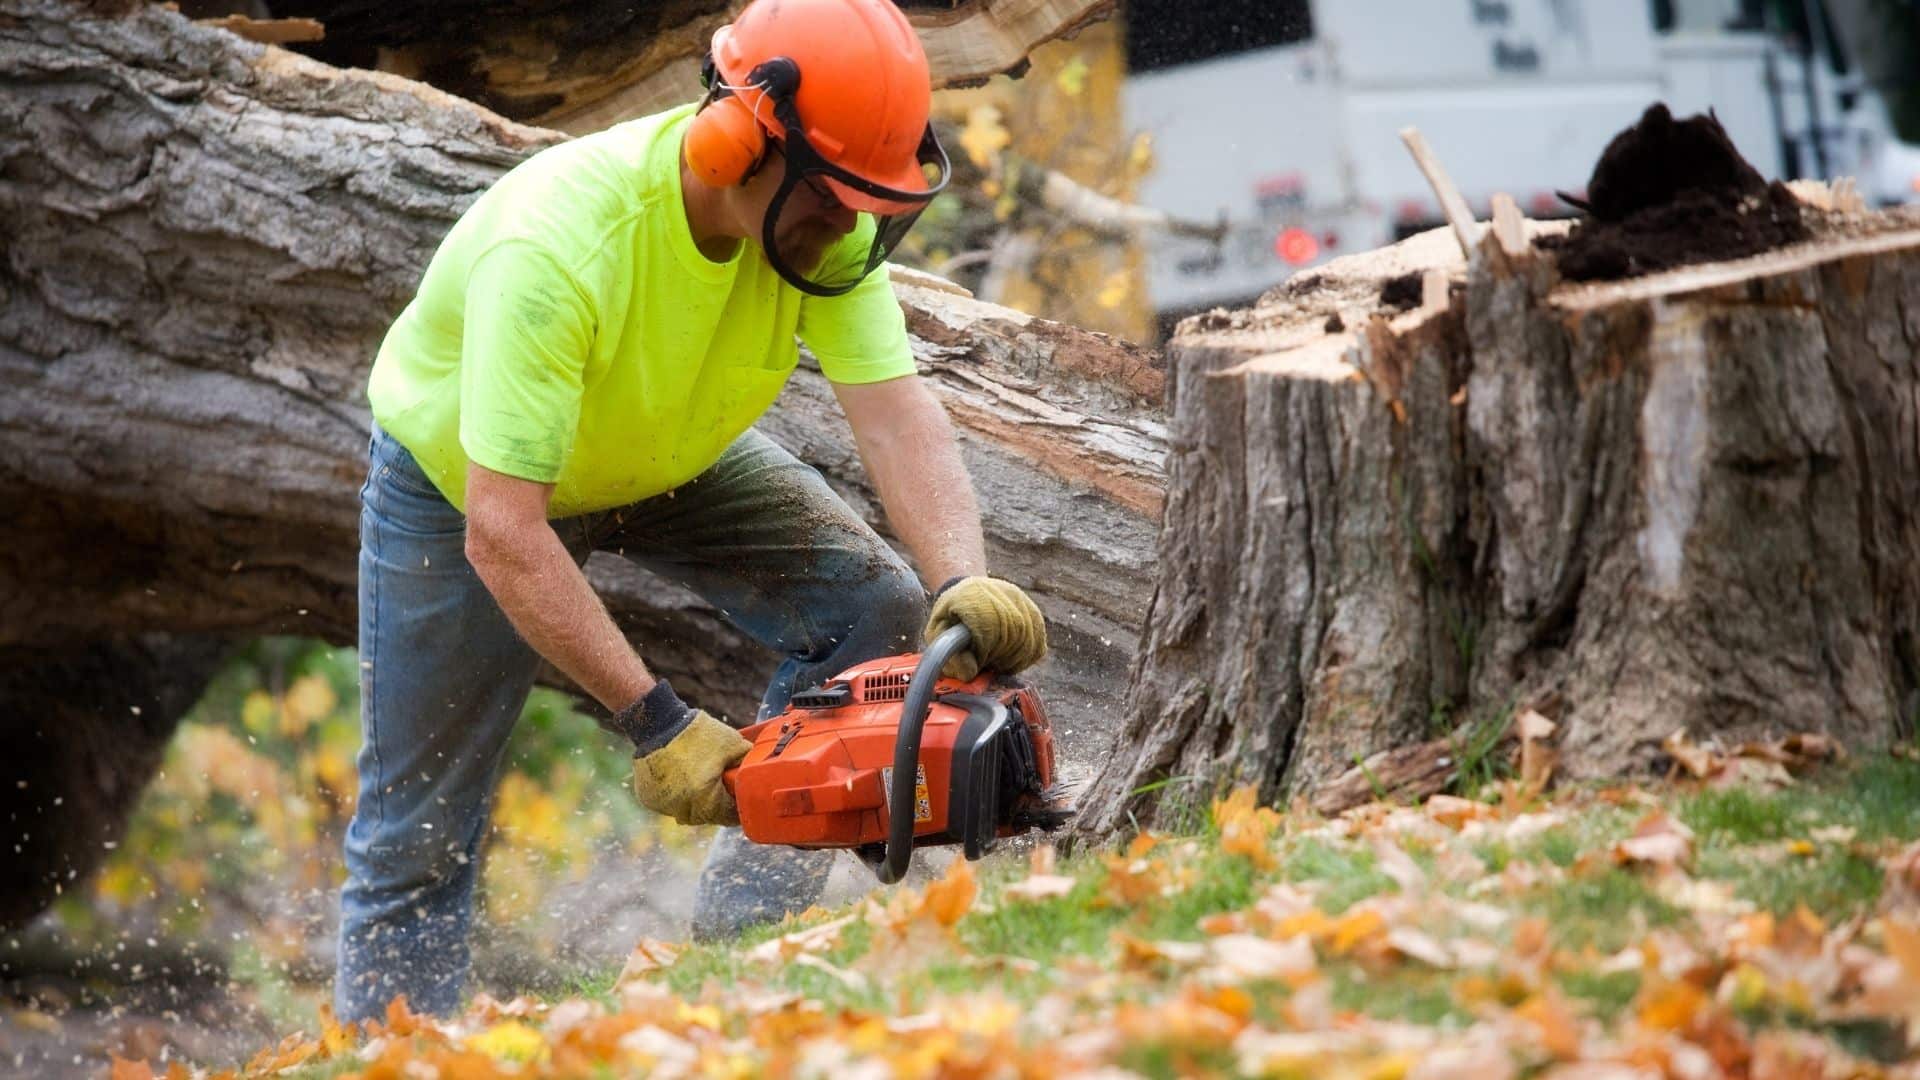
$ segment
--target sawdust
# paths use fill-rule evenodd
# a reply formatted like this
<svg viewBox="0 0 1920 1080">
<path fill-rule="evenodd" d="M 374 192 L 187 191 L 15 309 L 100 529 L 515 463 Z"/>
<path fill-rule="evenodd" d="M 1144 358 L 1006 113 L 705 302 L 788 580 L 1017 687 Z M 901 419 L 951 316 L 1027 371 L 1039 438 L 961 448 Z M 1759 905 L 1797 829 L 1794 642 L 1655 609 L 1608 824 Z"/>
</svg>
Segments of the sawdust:
<svg viewBox="0 0 1920 1080">
<path fill-rule="evenodd" d="M 1739 152 L 1712 113 L 1676 120 L 1663 103 L 1648 108 L 1638 123 L 1616 135 L 1601 156 L 1588 184 L 1587 216 L 1565 238 L 1541 237 L 1535 245 L 1555 254 L 1561 277 L 1575 281 L 1612 280 L 1657 272 L 1691 264 L 1742 258 L 1809 238 L 1799 202 L 1782 183 L 1767 183 Z"/>
</svg>

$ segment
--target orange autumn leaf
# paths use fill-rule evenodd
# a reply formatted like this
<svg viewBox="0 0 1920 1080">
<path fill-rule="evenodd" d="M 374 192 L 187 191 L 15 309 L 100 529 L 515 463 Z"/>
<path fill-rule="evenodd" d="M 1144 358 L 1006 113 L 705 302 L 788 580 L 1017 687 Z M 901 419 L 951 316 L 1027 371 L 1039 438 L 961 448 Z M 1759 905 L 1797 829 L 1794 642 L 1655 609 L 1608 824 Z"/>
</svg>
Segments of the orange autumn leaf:
<svg viewBox="0 0 1920 1080">
<path fill-rule="evenodd" d="M 249 1075 L 264 1075 L 304 1064 L 321 1056 L 322 1048 L 320 1041 L 307 1038 L 301 1031 L 288 1036 L 274 1048 L 257 1053 L 246 1065 L 244 1071 Z"/>
<path fill-rule="evenodd" d="M 1565 1002 L 1556 991 L 1550 989 L 1547 993 L 1529 998 L 1515 1010 L 1516 1015 L 1534 1025 L 1539 1031 L 1541 1046 L 1551 1055 L 1562 1060 L 1572 1060 L 1578 1056 L 1583 1042 L 1578 1022 Z"/>
<path fill-rule="evenodd" d="M 950 864 L 942 878 L 927 887 L 923 903 L 924 912 L 942 927 L 953 928 L 970 909 L 979 889 L 969 862 L 956 858 Z"/>
<path fill-rule="evenodd" d="M 1103 889 L 1102 899 L 1109 904 L 1130 907 L 1159 894 L 1164 886 L 1164 865 L 1157 860 L 1121 857 L 1109 855 L 1103 859 L 1107 871 Z"/>
<path fill-rule="evenodd" d="M 1211 819 L 1220 837 L 1221 851 L 1245 856 L 1259 869 L 1271 869 L 1278 865 L 1272 849 L 1272 839 L 1284 820 L 1271 808 L 1257 805 L 1257 790 L 1251 786 L 1237 787 L 1225 800 L 1214 800 L 1211 809 Z"/>
<path fill-rule="evenodd" d="M 412 1034 L 421 1029 L 422 1025 L 421 1019 L 411 1011 L 405 994 L 401 994 L 392 999 L 386 1008 L 384 1032 L 390 1035 L 404 1037 Z"/>
<path fill-rule="evenodd" d="M 147 1062 L 143 1060 L 135 1061 L 124 1059 L 115 1054 L 111 1056 L 109 1080 L 156 1080 L 156 1076 Z"/>
<path fill-rule="evenodd" d="M 1689 1026 L 1708 1001 L 1707 993 L 1691 983 L 1683 981 L 1667 981 L 1652 985 L 1643 990 L 1637 1009 L 1637 1015 L 1641 1024 L 1652 1029 L 1667 1031 L 1679 1031 Z"/>
<path fill-rule="evenodd" d="M 615 990 L 623 989 L 629 983 L 649 977 L 672 966 L 685 946 L 649 937 L 642 937 L 634 946 L 614 984 Z"/>
<path fill-rule="evenodd" d="M 1343 955 L 1362 943 L 1381 935 L 1386 927 L 1386 921 L 1379 911 L 1371 907 L 1359 907 L 1348 911 L 1334 922 L 1328 944 L 1334 953 Z"/>
<path fill-rule="evenodd" d="M 320 1043 L 325 1057 L 337 1057 L 351 1049 L 357 1041 L 358 1025 L 342 1025 L 338 1021 L 330 1002 L 322 1002 L 318 1010 L 321 1027 Z"/>
</svg>

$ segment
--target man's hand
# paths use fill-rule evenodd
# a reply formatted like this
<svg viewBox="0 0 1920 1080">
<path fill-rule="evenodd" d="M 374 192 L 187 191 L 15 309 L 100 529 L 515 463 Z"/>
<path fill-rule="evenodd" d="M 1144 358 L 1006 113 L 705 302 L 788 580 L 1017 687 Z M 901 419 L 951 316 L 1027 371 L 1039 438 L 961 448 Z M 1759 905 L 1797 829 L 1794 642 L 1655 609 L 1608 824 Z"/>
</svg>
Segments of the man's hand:
<svg viewBox="0 0 1920 1080">
<path fill-rule="evenodd" d="M 635 798 L 645 807 L 687 825 L 739 825 L 738 807 L 722 781 L 722 773 L 742 760 L 753 745 L 737 731 L 703 711 L 693 709 L 691 721 L 663 747 L 633 761 Z"/>
<path fill-rule="evenodd" d="M 951 679 L 971 680 L 983 669 L 1011 675 L 1043 659 L 1048 648 L 1044 619 L 1036 604 L 1015 584 L 991 577 L 973 576 L 950 583 L 936 598 L 923 636 L 928 642 L 956 624 L 966 625 L 972 636 L 971 647 L 952 656 L 942 670 Z"/>
</svg>

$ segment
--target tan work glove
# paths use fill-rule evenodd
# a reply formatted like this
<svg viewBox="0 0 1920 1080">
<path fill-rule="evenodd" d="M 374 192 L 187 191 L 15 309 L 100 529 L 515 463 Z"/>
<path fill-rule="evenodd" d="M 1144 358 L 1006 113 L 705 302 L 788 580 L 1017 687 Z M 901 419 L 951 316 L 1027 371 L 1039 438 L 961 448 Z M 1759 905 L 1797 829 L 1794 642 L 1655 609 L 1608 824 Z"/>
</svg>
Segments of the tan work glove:
<svg viewBox="0 0 1920 1080">
<path fill-rule="evenodd" d="M 957 624 L 964 624 L 972 634 L 972 646 L 950 657 L 942 673 L 953 679 L 971 680 L 983 669 L 1011 675 L 1032 665 L 1047 655 L 1048 646 L 1044 618 L 1036 605 L 1016 584 L 987 576 L 970 576 L 948 584 L 936 597 L 923 636 L 927 642 Z"/>
<path fill-rule="evenodd" d="M 722 773 L 741 761 L 753 745 L 736 730 L 702 710 L 693 710 L 692 720 L 663 747 L 633 761 L 634 792 L 641 805 L 685 825 L 739 825 L 736 802 L 721 781 Z"/>
</svg>

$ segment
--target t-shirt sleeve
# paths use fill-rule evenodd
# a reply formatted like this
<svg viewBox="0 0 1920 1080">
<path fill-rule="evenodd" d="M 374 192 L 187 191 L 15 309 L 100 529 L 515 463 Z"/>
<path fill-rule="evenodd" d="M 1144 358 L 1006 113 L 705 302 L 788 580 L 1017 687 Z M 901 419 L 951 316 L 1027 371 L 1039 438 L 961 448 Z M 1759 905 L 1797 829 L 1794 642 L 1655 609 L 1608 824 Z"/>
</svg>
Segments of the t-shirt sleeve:
<svg viewBox="0 0 1920 1080">
<path fill-rule="evenodd" d="M 535 244 L 515 240 L 488 250 L 473 265 L 466 284 L 460 383 L 460 443 L 469 460 L 497 472 L 542 483 L 555 482 L 571 449 L 580 416 L 584 372 L 595 330 L 594 308 L 575 280 L 556 259 Z"/>
<path fill-rule="evenodd" d="M 858 384 L 878 382 L 917 373 L 909 345 L 903 311 L 894 293 L 886 268 L 882 265 L 847 293 L 833 297 L 806 297 L 803 302 L 797 332 L 819 362 L 827 379 L 838 384 Z"/>
</svg>

